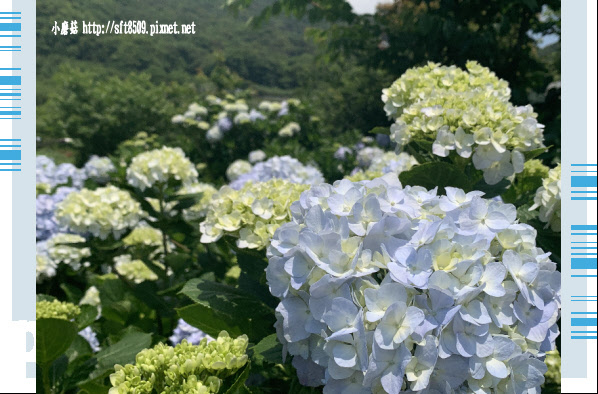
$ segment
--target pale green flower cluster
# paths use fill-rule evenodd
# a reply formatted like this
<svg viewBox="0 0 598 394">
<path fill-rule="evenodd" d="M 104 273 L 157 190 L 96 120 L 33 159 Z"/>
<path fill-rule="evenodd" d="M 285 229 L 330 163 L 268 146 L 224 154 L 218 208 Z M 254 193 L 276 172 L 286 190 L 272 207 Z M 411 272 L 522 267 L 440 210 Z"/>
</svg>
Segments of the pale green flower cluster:
<svg viewBox="0 0 598 394">
<path fill-rule="evenodd" d="M 141 226 L 136 228 L 123 239 L 124 246 L 162 246 L 162 235 L 161 231 L 152 227 L 146 226 Z"/>
<path fill-rule="evenodd" d="M 173 180 L 179 181 L 185 184 L 191 183 L 197 180 L 198 173 L 193 164 L 185 155 L 181 148 L 161 147 L 163 148 L 142 153 L 133 158 L 131 163 L 127 171 L 127 180 L 129 184 L 143 191 L 147 188 L 164 185 Z"/>
<path fill-rule="evenodd" d="M 352 182 L 358 182 L 368 180 L 372 180 L 376 178 L 380 177 L 384 174 L 380 171 L 372 171 L 368 170 L 364 171 L 363 170 L 360 170 L 356 171 L 352 174 L 344 177 L 344 179 L 346 179 Z"/>
<path fill-rule="evenodd" d="M 136 259 L 134 260 L 131 255 L 126 254 L 120 256 L 114 257 L 114 268 L 120 275 L 133 282 L 138 284 L 147 281 L 155 281 L 159 278 L 151 269 L 147 267 L 145 263 L 141 260 Z M 159 262 L 153 262 L 157 265 L 164 267 Z"/>
<path fill-rule="evenodd" d="M 86 242 L 85 238 L 75 234 L 58 233 L 47 241 L 47 255 L 56 265 L 62 263 L 71 266 L 73 270 L 78 270 L 81 266 L 82 260 L 91 256 L 91 250 L 87 247 L 81 247 L 72 246 L 69 244 L 78 244 Z"/>
<path fill-rule="evenodd" d="M 144 215 L 139 203 L 132 198 L 128 192 L 111 185 L 94 190 L 84 189 L 77 192 L 70 193 L 57 207 L 55 214 L 56 220 L 61 227 L 65 227 L 78 234 L 91 234 L 104 240 L 111 235 L 117 239 L 130 228 L 134 227 Z"/>
<path fill-rule="evenodd" d="M 58 319 L 69 320 L 73 319 L 79 315 L 81 311 L 79 307 L 71 303 L 54 300 L 52 301 L 44 300 L 36 302 L 36 320 L 40 319 L 51 318 Z"/>
<path fill-rule="evenodd" d="M 523 171 L 521 174 L 522 178 L 535 177 L 539 177 L 544 178 L 548 177 L 548 175 L 550 168 L 544 165 L 541 160 L 536 159 L 532 159 L 525 162 Z"/>
<path fill-rule="evenodd" d="M 561 232 L 561 164 L 548 172 L 548 176 L 543 181 L 543 185 L 536 192 L 534 200 L 534 204 L 529 210 L 534 210 L 540 207 L 539 214 L 539 219 L 543 222 L 547 223 L 546 228 L 550 227 L 555 232 Z"/>
<path fill-rule="evenodd" d="M 226 331 L 222 331 L 216 340 L 208 342 L 207 338 L 203 339 L 198 345 L 191 345 L 185 340 L 173 347 L 160 343 L 153 348 L 144 350 L 137 354 L 135 364 L 115 365 L 115 372 L 109 376 L 112 386 L 108 394 L 121 394 L 136 393 L 140 394 L 163 393 L 215 393 L 219 391 L 223 379 L 234 374 L 247 363 L 248 358 L 246 354 L 248 339 L 245 334 L 235 339 L 231 338 Z"/>
<path fill-rule="evenodd" d="M 200 224 L 201 238 L 201 243 L 210 243 L 218 241 L 225 234 L 231 235 L 237 238 L 237 246 L 241 248 L 261 249 L 267 246 L 276 229 L 283 223 L 289 220 L 291 216 L 289 210 L 290 204 L 299 199 L 300 193 L 309 188 L 310 185 L 296 184 L 280 179 L 273 179 L 269 181 L 257 183 L 248 182 L 239 190 L 235 190 L 228 186 L 222 187 L 219 192 L 213 195 L 211 205 L 205 221 Z"/>
<path fill-rule="evenodd" d="M 281 137 L 291 137 L 300 132 L 301 128 L 299 124 L 295 122 L 291 122 L 289 123 L 279 130 L 278 135 Z"/>
<path fill-rule="evenodd" d="M 212 197 L 217 191 L 215 187 L 206 183 L 196 183 L 185 186 L 179 190 L 178 195 L 183 195 L 203 193 L 198 203 L 187 209 L 183 210 L 183 216 L 185 220 L 191 221 L 198 220 L 206 216 L 207 214 Z"/>
<path fill-rule="evenodd" d="M 471 158 L 476 169 L 483 171 L 485 181 L 489 184 L 494 184 L 523 170 L 524 157 L 522 153 L 543 147 L 543 125 L 539 124 L 531 106 L 517 107 L 510 103 L 510 90 L 506 81 L 499 79 L 493 72 L 475 62 L 467 62 L 466 71 L 454 66 L 449 67 L 431 63 L 423 67 L 410 69 L 389 88 L 384 90 L 382 97 L 387 115 L 395 119 L 395 124 L 391 126 L 391 136 L 400 149 L 412 140 L 433 142 L 432 151 L 436 156 L 447 157 L 454 151 L 463 158 Z"/>
<path fill-rule="evenodd" d="M 231 182 L 236 180 L 242 175 L 247 173 L 251 171 L 253 167 L 248 161 L 239 159 L 230 164 L 226 171 L 226 176 Z"/>
<path fill-rule="evenodd" d="M 56 272 L 56 266 L 55 262 L 50 259 L 47 253 L 42 253 L 38 250 L 36 254 L 36 283 L 41 283 L 46 279 L 55 276 Z"/>
<path fill-rule="evenodd" d="M 84 295 L 81 299 L 79 303 L 81 305 L 90 305 L 95 306 L 99 308 L 101 304 L 100 293 L 96 286 L 90 286 L 86 291 Z"/>
<path fill-rule="evenodd" d="M 380 172 L 384 174 L 392 172 L 398 174 L 402 172 L 410 170 L 414 166 L 419 164 L 417 160 L 411 155 L 405 152 L 397 154 L 394 152 L 385 152 L 383 155 L 375 157 L 368 169 L 368 171 L 376 172 Z"/>
</svg>

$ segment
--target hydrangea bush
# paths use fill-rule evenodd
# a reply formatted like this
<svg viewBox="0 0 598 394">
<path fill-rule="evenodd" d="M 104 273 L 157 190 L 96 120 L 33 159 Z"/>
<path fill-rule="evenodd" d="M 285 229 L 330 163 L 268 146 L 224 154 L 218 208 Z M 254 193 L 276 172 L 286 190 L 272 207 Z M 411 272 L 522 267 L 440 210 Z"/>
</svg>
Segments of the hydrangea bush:
<svg viewBox="0 0 598 394">
<path fill-rule="evenodd" d="M 515 106 L 510 103 L 510 90 L 507 82 L 498 78 L 493 72 L 475 62 L 468 62 L 465 70 L 452 66 L 443 66 L 433 63 L 409 70 L 389 88 L 384 90 L 382 97 L 387 115 L 396 121 L 391 128 L 391 136 L 400 150 L 413 140 L 423 146 L 432 142 L 431 151 L 436 157 L 453 157 L 455 161 L 471 160 L 475 169 L 482 171 L 486 183 L 493 185 L 523 170 L 524 153 L 543 148 L 543 125 L 538 123 L 532 106 Z"/>
<path fill-rule="evenodd" d="M 502 392 L 529 393 L 538 391 L 547 368 L 542 360 L 546 352 L 554 349 L 560 308 L 560 274 L 547 254 L 535 246 L 536 231 L 530 226 L 518 223 L 514 205 L 483 199 L 483 193 L 447 188 L 445 195 L 419 187 L 402 186 L 394 173 L 374 180 L 354 183 L 347 180 L 316 186 L 307 191 L 291 206 L 292 220 L 278 228 L 268 249 L 269 264 L 266 273 L 271 294 L 281 299 L 276 311 L 278 337 L 286 352 L 291 353 L 301 383 L 312 386 L 324 385 L 324 393 L 355 392 Z"/>
</svg>

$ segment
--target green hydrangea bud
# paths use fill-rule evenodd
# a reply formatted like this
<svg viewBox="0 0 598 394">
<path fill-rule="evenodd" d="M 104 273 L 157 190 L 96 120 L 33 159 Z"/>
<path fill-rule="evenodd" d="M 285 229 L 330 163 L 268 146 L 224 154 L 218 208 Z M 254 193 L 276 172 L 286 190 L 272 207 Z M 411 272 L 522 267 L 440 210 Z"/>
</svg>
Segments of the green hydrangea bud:
<svg viewBox="0 0 598 394">
<path fill-rule="evenodd" d="M 247 336 L 243 335 L 235 339 L 231 338 L 226 331 L 222 331 L 216 340 L 210 341 L 205 337 L 198 345 L 191 345 L 185 340 L 173 347 L 161 343 L 150 349 L 146 349 L 137 354 L 134 365 L 115 365 L 115 372 L 109 377 L 112 384 L 109 394 L 133 393 L 215 393 L 219 391 L 223 379 L 235 373 L 248 362 L 246 352 L 248 341 Z"/>
<path fill-rule="evenodd" d="M 117 240 L 128 229 L 134 227 L 144 215 L 139 203 L 132 198 L 129 193 L 114 186 L 107 186 L 95 190 L 83 189 L 78 192 L 70 193 L 57 207 L 55 214 L 56 219 L 60 226 L 67 227 L 77 233 L 82 234 L 88 233 L 105 240 L 109 235 L 113 235 Z"/>
<path fill-rule="evenodd" d="M 44 300 L 36 302 L 36 320 L 38 319 L 51 318 L 67 320 L 71 320 L 80 314 L 81 311 L 79 307 L 71 303 L 63 302 L 56 300 L 50 301 Z"/>
<path fill-rule="evenodd" d="M 204 222 L 200 223 L 201 242 L 206 243 L 216 242 L 225 234 L 238 238 L 237 243 L 238 248 L 262 249 L 269 244 L 269 240 L 280 225 L 290 220 L 291 215 L 289 210 L 291 203 L 299 199 L 301 192 L 308 189 L 310 185 L 296 184 L 280 179 L 273 179 L 266 182 L 257 183 L 247 182 L 240 191 L 227 186 L 222 187 L 219 192 L 213 195 L 208 213 Z"/>
</svg>

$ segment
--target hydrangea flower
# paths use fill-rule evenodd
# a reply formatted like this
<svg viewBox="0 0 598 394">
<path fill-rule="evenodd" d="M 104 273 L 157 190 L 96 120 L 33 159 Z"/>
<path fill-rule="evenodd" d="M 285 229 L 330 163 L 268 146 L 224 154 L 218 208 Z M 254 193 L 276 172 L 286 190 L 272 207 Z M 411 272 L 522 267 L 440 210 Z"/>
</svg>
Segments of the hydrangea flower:
<svg viewBox="0 0 598 394">
<path fill-rule="evenodd" d="M 524 152 L 543 147 L 543 125 L 539 124 L 531 106 L 517 107 L 510 103 L 510 90 L 506 81 L 500 79 L 491 71 L 475 62 L 467 62 L 466 71 L 454 66 L 449 67 L 431 63 L 425 66 L 410 69 L 389 88 L 384 90 L 382 98 L 387 115 L 395 119 L 395 123 L 391 127 L 391 137 L 398 145 L 398 150 L 412 140 L 421 140 L 433 143 L 432 151 L 436 156 L 447 157 L 453 152 L 463 158 L 471 158 L 475 168 L 483 172 L 485 181 L 492 185 L 523 170 Z"/>
<path fill-rule="evenodd" d="M 201 243 L 210 243 L 218 241 L 225 234 L 235 237 L 238 248 L 261 249 L 267 246 L 275 230 L 284 222 L 289 220 L 290 216 L 289 208 L 292 202 L 298 199 L 301 192 L 307 189 L 308 185 L 295 184 L 279 179 L 273 179 L 266 182 L 256 183 L 248 182 L 239 191 L 224 185 L 213 197 L 206 219 L 200 224 L 201 238 Z"/>
<path fill-rule="evenodd" d="M 385 152 L 383 155 L 374 157 L 367 171 L 380 172 L 384 174 L 392 172 L 398 174 L 402 172 L 410 170 L 415 165 L 419 164 L 415 158 L 406 152 L 402 152 L 398 154 L 391 152 Z"/>
<path fill-rule="evenodd" d="M 144 215 L 139 203 L 132 198 L 129 193 L 114 186 L 108 186 L 94 190 L 84 189 L 70 194 L 61 202 L 57 205 L 55 217 L 58 224 L 74 232 L 82 235 L 89 234 L 104 239 L 111 235 L 118 239 L 128 229 L 134 227 Z"/>
<path fill-rule="evenodd" d="M 298 123 L 294 122 L 289 123 L 279 130 L 278 135 L 281 137 L 291 137 L 300 132 L 301 131 L 301 127 Z"/>
<path fill-rule="evenodd" d="M 46 300 L 36 301 L 36 320 L 48 318 L 60 319 L 65 320 L 71 320 L 78 316 L 81 312 L 79 307 L 71 303 L 54 300 L 50 301 Z"/>
<path fill-rule="evenodd" d="M 368 168 L 376 157 L 380 157 L 384 155 L 384 151 L 377 147 L 363 147 L 357 151 L 357 155 L 356 157 L 359 164 L 363 168 Z"/>
<path fill-rule="evenodd" d="M 163 185 L 173 180 L 188 184 L 196 181 L 198 174 L 193 164 L 185 155 L 182 149 L 177 148 L 161 147 L 163 148 L 142 153 L 133 158 L 131 163 L 127 170 L 127 180 L 129 184 L 143 191 L 147 188 Z"/>
<path fill-rule="evenodd" d="M 48 256 L 47 251 L 47 246 L 45 241 L 41 241 L 36 243 L 36 283 L 41 283 L 46 279 L 54 277 L 56 273 L 57 264 Z"/>
<path fill-rule="evenodd" d="M 61 185 L 69 185 L 76 188 L 80 188 L 82 187 L 87 176 L 85 171 L 76 167 L 72 164 L 68 163 L 64 163 L 56 165 L 52 159 L 42 155 L 36 157 L 36 183 L 44 183 L 54 187 Z"/>
<path fill-rule="evenodd" d="M 110 173 L 114 172 L 116 168 L 112 162 L 108 157 L 101 157 L 94 155 L 87 161 L 84 167 L 86 174 L 87 178 L 95 180 L 96 182 L 105 183 L 110 180 Z"/>
<path fill-rule="evenodd" d="M 324 393 L 353 392 L 419 393 L 484 392 L 530 393 L 540 389 L 546 367 L 541 360 L 546 352 L 555 348 L 560 310 L 560 275 L 550 257 L 535 245 L 536 232 L 531 226 L 518 223 L 515 206 L 482 198 L 483 192 L 469 192 L 447 187 L 445 196 L 421 187 L 402 187 L 395 173 L 371 181 L 353 182 L 344 180 L 312 187 L 291 205 L 292 220 L 277 229 L 267 250 L 269 262 L 266 272 L 270 292 L 279 299 L 276 328 L 285 353 L 291 354 L 302 383 L 311 386 L 324 385 Z"/>
<path fill-rule="evenodd" d="M 251 171 L 253 167 L 248 161 L 239 159 L 230 164 L 226 171 L 226 175 L 228 179 L 232 182 L 238 179 L 242 175 L 247 173 Z"/>
<path fill-rule="evenodd" d="M 114 257 L 114 268 L 116 272 L 125 278 L 137 284 L 147 281 L 154 281 L 158 280 L 158 276 L 141 260 L 136 259 L 134 260 L 131 255 L 128 254 Z M 162 268 L 165 266 L 158 262 L 152 262 Z"/>
<path fill-rule="evenodd" d="M 192 345 L 197 345 L 205 338 L 209 341 L 213 340 L 213 338 L 201 330 L 195 327 L 190 325 L 182 319 L 179 319 L 177 326 L 174 330 L 172 336 L 168 337 L 173 345 L 176 345 L 180 343 L 185 340 Z"/>
<path fill-rule="evenodd" d="M 88 343 L 93 352 L 97 352 L 101 349 L 100 346 L 99 340 L 97 339 L 97 335 L 93 330 L 92 328 L 88 326 L 79 332 L 78 335 L 79 335 L 85 339 Z"/>
<path fill-rule="evenodd" d="M 215 393 L 219 391 L 223 379 L 234 374 L 247 363 L 248 358 L 245 353 L 248 345 L 248 338 L 244 334 L 235 339 L 231 338 L 226 331 L 222 331 L 216 340 L 208 341 L 206 337 L 197 345 L 191 345 L 185 340 L 173 347 L 161 343 L 150 349 L 143 350 L 135 357 L 135 364 L 115 365 L 115 372 L 109 376 L 112 386 L 108 394 L 149 393 Z"/>
<path fill-rule="evenodd" d="M 79 302 L 80 305 L 90 305 L 95 306 L 99 308 L 101 308 L 101 304 L 100 293 L 98 289 L 94 286 L 90 286 L 86 291 L 83 296 Z"/>
<path fill-rule="evenodd" d="M 47 255 L 54 264 L 56 266 L 62 263 L 70 266 L 74 270 L 80 270 L 83 260 L 91 256 L 91 250 L 87 247 L 81 247 L 71 246 L 68 244 L 80 244 L 86 242 L 85 238 L 75 234 L 57 233 L 47 240 L 45 244 Z"/>
<path fill-rule="evenodd" d="M 253 164 L 257 163 L 258 162 L 264 161 L 267 157 L 265 152 L 261 150 L 254 150 L 249 153 L 248 158 L 249 162 Z"/>
<path fill-rule="evenodd" d="M 36 239 L 41 241 L 49 238 L 54 234 L 60 231 L 65 231 L 65 229 L 58 225 L 55 216 L 55 212 L 57 205 L 71 193 L 77 191 L 78 189 L 70 187 L 58 187 L 53 194 L 41 194 L 36 197 Z"/>
<path fill-rule="evenodd" d="M 206 183 L 194 183 L 183 187 L 176 193 L 182 195 L 203 193 L 198 203 L 187 209 L 183 210 L 183 216 L 185 220 L 192 221 L 198 220 L 206 216 L 212 197 L 217 191 L 215 187 Z"/>
<path fill-rule="evenodd" d="M 324 178 L 321 172 L 316 168 L 310 165 L 305 165 L 296 159 L 289 156 L 283 156 L 281 157 L 275 156 L 264 162 L 257 163 L 249 172 L 241 175 L 229 185 L 234 189 L 239 190 L 248 182 L 264 182 L 273 179 L 281 179 L 286 180 L 292 183 L 305 184 L 318 184 L 324 182 Z"/>
<path fill-rule="evenodd" d="M 529 210 L 534 210 L 540 207 L 539 214 L 539 219 L 543 222 L 547 223 L 546 228 L 550 227 L 553 232 L 560 232 L 561 228 L 561 164 L 550 170 L 547 177 L 543 181 L 543 185 L 536 192 L 534 200 L 534 204 Z"/>
<path fill-rule="evenodd" d="M 350 148 L 343 146 L 341 146 L 336 150 L 334 154 L 334 158 L 338 160 L 345 160 L 345 158 L 349 155 L 353 154 L 353 150 Z"/>
</svg>

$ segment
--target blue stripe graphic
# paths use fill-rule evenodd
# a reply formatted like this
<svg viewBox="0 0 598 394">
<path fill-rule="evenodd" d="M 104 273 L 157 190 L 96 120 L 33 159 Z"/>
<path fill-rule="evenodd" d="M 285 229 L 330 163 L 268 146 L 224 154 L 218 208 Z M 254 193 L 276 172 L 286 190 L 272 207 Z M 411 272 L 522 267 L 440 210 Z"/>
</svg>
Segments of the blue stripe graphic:
<svg viewBox="0 0 598 394">
<path fill-rule="evenodd" d="M 0 160 L 21 160 L 21 150 L 0 150 Z"/>
</svg>

